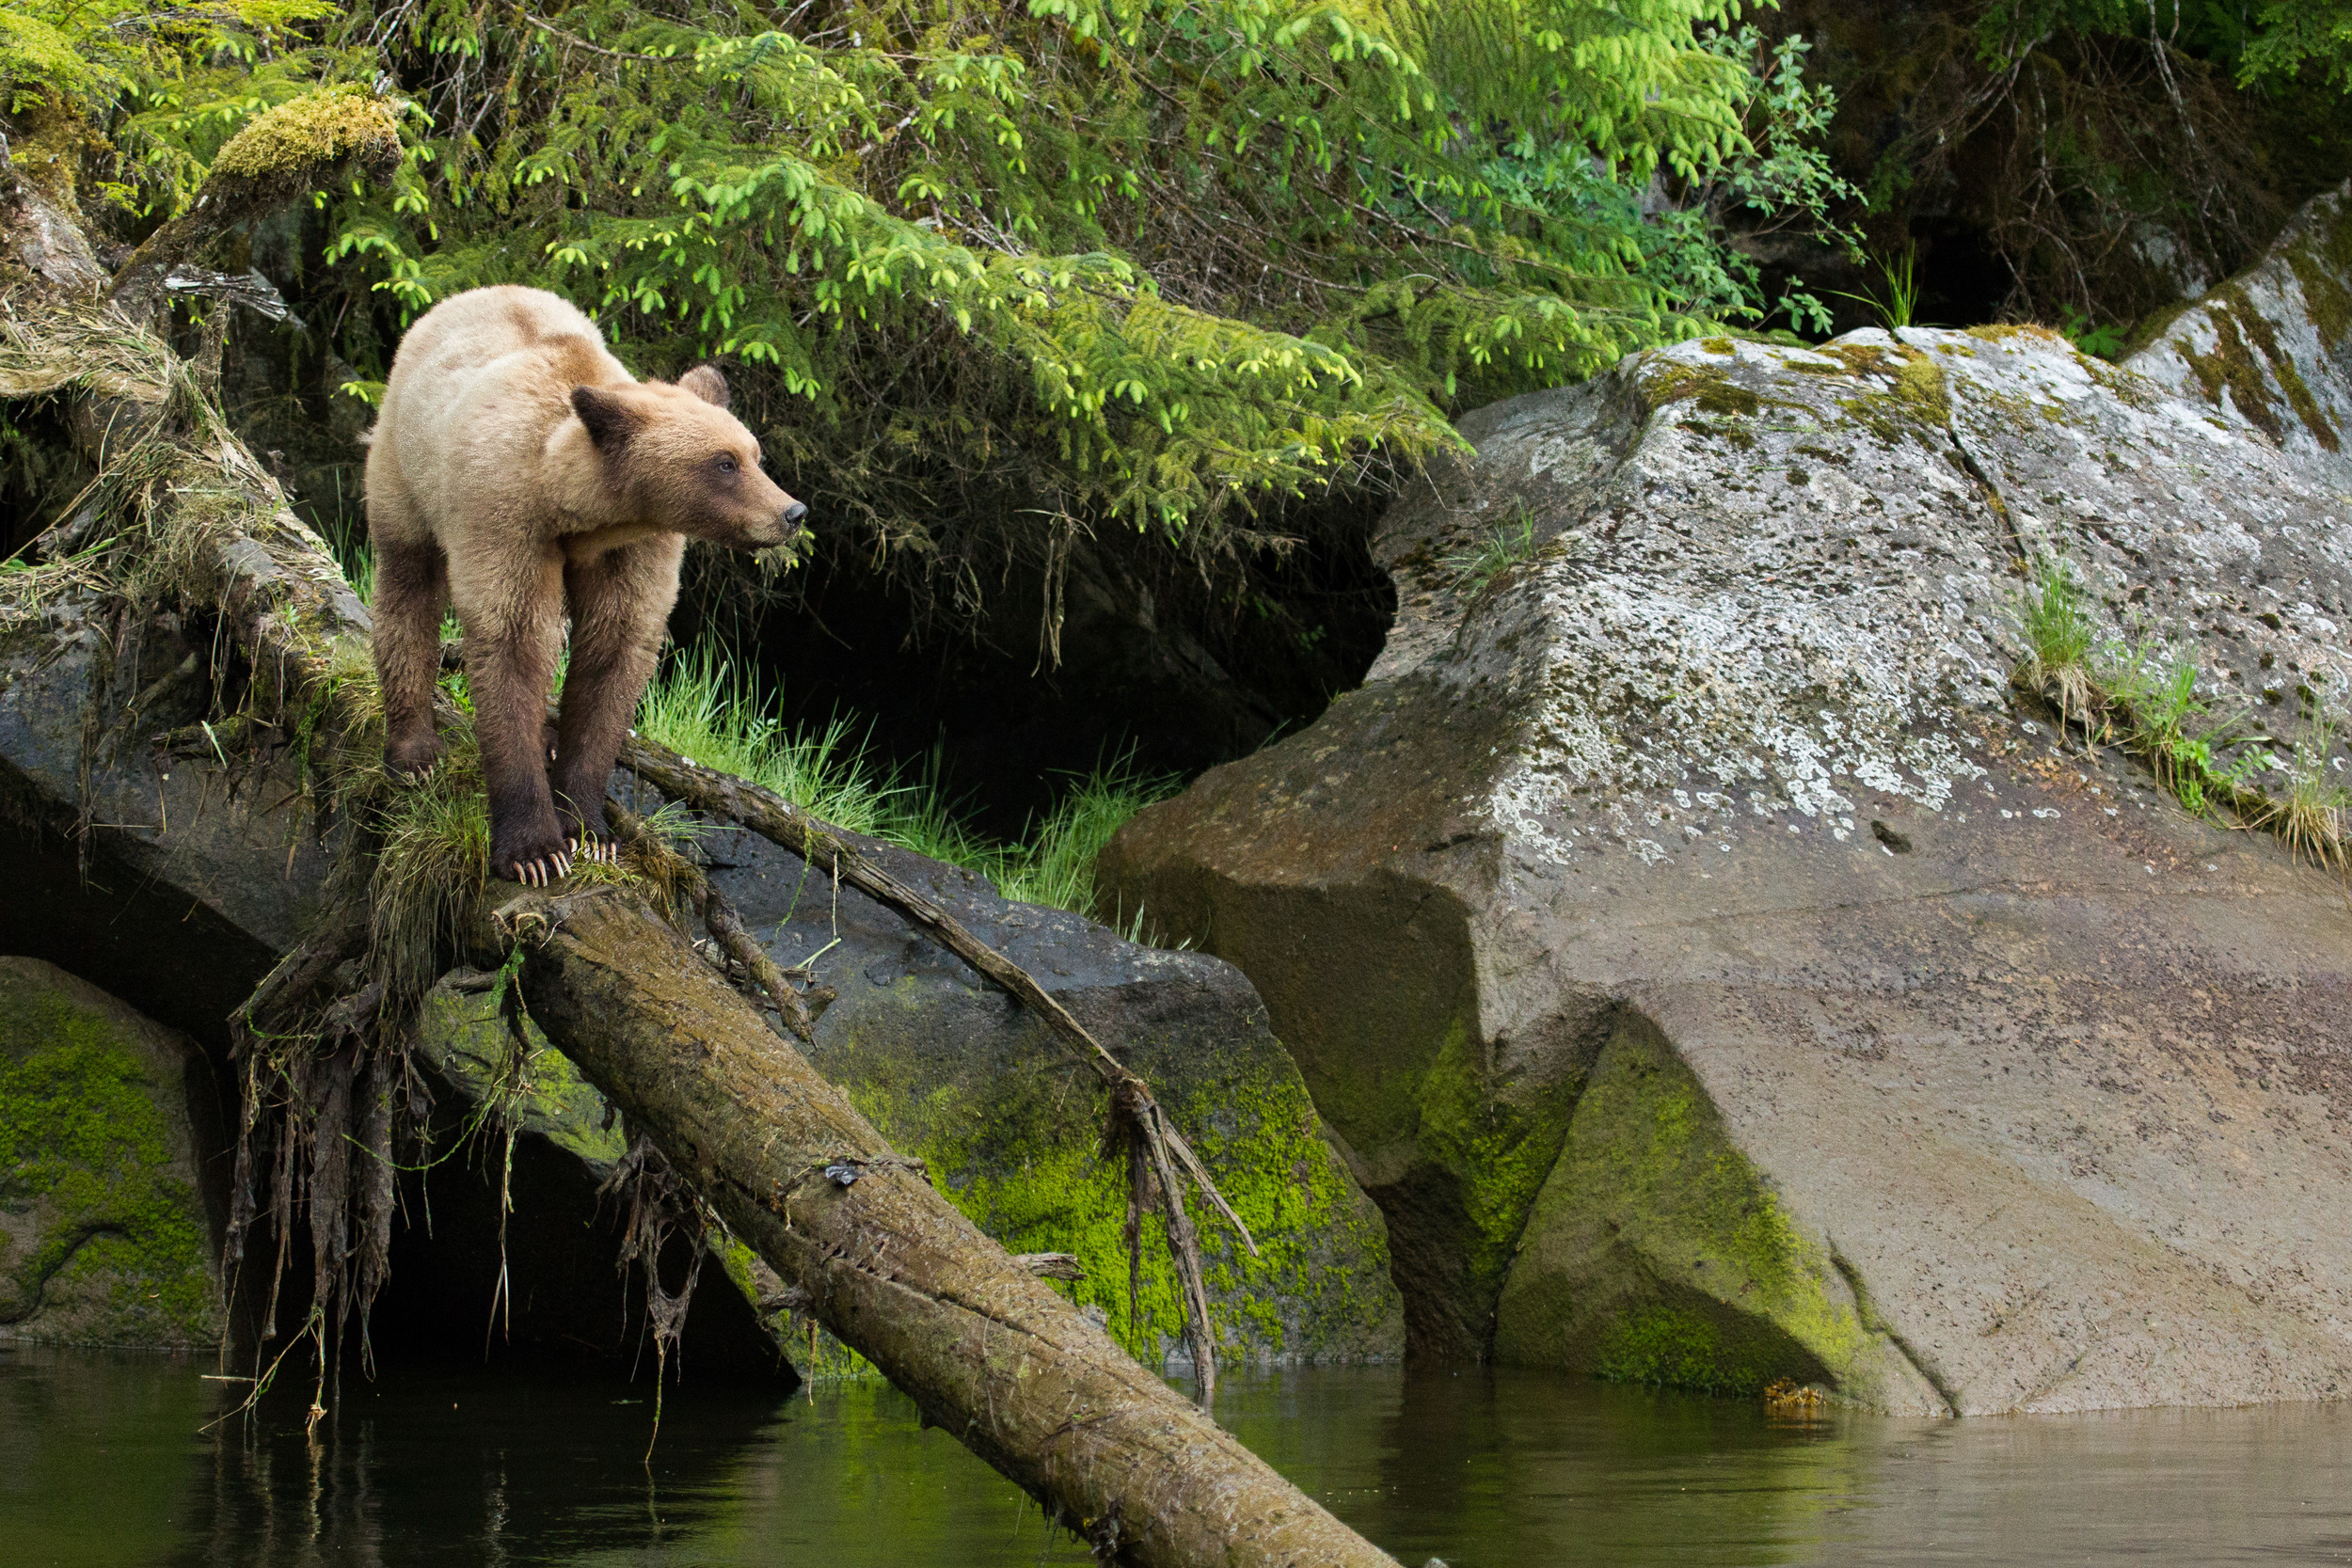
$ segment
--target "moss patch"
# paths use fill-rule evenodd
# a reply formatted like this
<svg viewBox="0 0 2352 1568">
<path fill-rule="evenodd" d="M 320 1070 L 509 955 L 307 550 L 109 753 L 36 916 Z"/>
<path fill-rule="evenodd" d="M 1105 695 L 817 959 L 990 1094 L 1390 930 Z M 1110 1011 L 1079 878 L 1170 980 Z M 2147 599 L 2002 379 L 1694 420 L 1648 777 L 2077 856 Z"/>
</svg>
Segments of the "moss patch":
<svg viewBox="0 0 2352 1568">
<path fill-rule="evenodd" d="M 1845 1385 L 1861 1366 L 1870 1339 L 1828 1257 L 1791 1225 L 1773 1190 L 1728 1138 L 1711 1101 L 1672 1048 L 1643 1020 L 1628 1019 L 1605 1047 L 1570 1122 L 1565 1147 L 1527 1225 L 1527 1242 L 1502 1292 L 1495 1351 L 1502 1360 L 1568 1367 L 1612 1378 L 1726 1392 L 1754 1392 L 1779 1379 Z"/>
<path fill-rule="evenodd" d="M 1100 1156 L 1104 1099 L 1091 1075 L 1069 1064 L 1040 1029 L 1023 1028 L 1020 1050 L 985 1065 L 926 1061 L 909 1051 L 896 1008 L 920 1006 L 920 982 L 910 977 L 892 987 L 896 1006 L 884 1012 L 879 992 L 861 1000 L 861 1017 L 847 1035 L 827 1042 L 823 1069 L 895 1147 L 924 1159 L 935 1187 L 1010 1252 L 1070 1252 L 1086 1269 L 1085 1280 L 1058 1285 L 1078 1306 L 1100 1311 L 1111 1334 L 1147 1365 L 1158 1366 L 1183 1340 L 1182 1301 L 1157 1218 L 1146 1218 L 1139 1275 L 1132 1291 L 1123 1232 L 1126 1200 L 1124 1165 Z M 1347 1358 L 1394 1353 L 1401 1339 L 1400 1307 L 1389 1275 L 1386 1229 L 1324 1138 L 1302 1079 L 1270 1038 L 1261 1048 L 1177 1053 L 1131 1040 L 1122 1054 L 1146 1075 L 1257 1241 L 1261 1254 L 1252 1259 L 1219 1217 L 1195 1204 L 1220 1354 L 1235 1360 Z"/>
<path fill-rule="evenodd" d="M 1498 1298 L 1531 1213 L 1561 1151 L 1574 1101 L 1572 1089 L 1521 1101 L 1504 1097 L 1479 1068 L 1469 1028 L 1458 1022 L 1446 1037 L 1421 1086 L 1420 1153 L 1452 1178 L 1466 1225 L 1457 1244 L 1464 1255 L 1466 1281 L 1472 1299 L 1483 1304 Z"/>
<path fill-rule="evenodd" d="M 2233 283 L 2210 294 L 2201 306 L 2216 333 L 2215 347 L 2201 355 L 2181 343 L 2181 352 L 2211 404 L 2219 408 L 2225 392 L 2236 410 L 2274 442 L 2283 442 L 2286 428 L 2277 407 L 2279 395 L 2320 444 L 2331 452 L 2340 449 L 2340 436 L 2317 404 L 2292 359 L 2280 350 L 2273 325 L 2254 307 L 2241 285 Z"/>
<path fill-rule="evenodd" d="M 372 166 L 398 163 L 400 152 L 397 119 L 390 104 L 352 89 L 332 89 L 305 95 L 270 109 L 239 130 L 221 149 L 209 170 L 211 177 L 254 181 L 274 180 L 290 175 L 306 176 L 352 157 Z"/>
<path fill-rule="evenodd" d="M 186 1117 L 186 1059 L 170 1036 L 109 999 L 34 959 L 0 959 L 0 1323 L 19 1337 L 87 1344 L 192 1346 L 216 1344 L 221 1329 L 208 1225 L 195 1180 L 193 1140 Z"/>
<path fill-rule="evenodd" d="M 1889 384 L 1885 391 L 1869 390 L 1857 397 L 1838 400 L 1837 407 L 1869 431 L 1883 446 L 1894 448 L 1914 439 L 1934 451 L 1945 447 L 1952 416 L 1945 372 L 1930 355 L 1904 344 L 1886 349 L 1874 345 L 1832 344 L 1823 349 L 1844 362 L 1849 372 L 1858 379 L 1882 379 Z"/>
<path fill-rule="evenodd" d="M 628 1138 L 606 1099 L 581 1077 L 573 1063 L 527 1021 L 524 1025 L 525 1048 L 518 1073 L 509 1033 L 488 995 L 461 993 L 444 984 L 427 994 L 420 1014 L 416 1045 L 427 1061 L 472 1101 L 483 1117 L 501 1106 L 521 1131 L 541 1136 L 585 1164 L 600 1180 L 627 1153 Z"/>
<path fill-rule="evenodd" d="M 2311 320 L 2326 347 L 2337 348 L 2352 336 L 2352 209 L 2341 210 L 2325 236 L 2290 247 L 2285 257 L 2300 286 Z"/>
</svg>

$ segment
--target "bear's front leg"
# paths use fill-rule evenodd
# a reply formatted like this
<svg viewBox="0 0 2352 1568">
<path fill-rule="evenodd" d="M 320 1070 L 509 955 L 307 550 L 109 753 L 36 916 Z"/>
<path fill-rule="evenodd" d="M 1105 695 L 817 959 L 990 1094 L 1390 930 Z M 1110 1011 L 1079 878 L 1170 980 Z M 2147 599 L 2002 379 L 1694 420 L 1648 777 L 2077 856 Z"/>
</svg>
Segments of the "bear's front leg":
<svg viewBox="0 0 2352 1568">
<path fill-rule="evenodd" d="M 564 588 L 571 617 L 571 654 L 562 705 L 553 783 L 557 808 L 582 856 L 614 863 L 619 851 L 603 810 L 611 773 L 641 697 L 655 668 L 677 585 L 684 543 L 679 535 L 655 535 L 565 568 Z"/>
<path fill-rule="evenodd" d="M 551 548 L 501 574 L 496 583 L 456 584 L 460 616 L 466 626 L 465 657 L 487 799 L 491 873 L 532 886 L 546 886 L 569 873 L 572 860 L 550 797 L 544 721 L 562 637 L 561 558 Z"/>
</svg>

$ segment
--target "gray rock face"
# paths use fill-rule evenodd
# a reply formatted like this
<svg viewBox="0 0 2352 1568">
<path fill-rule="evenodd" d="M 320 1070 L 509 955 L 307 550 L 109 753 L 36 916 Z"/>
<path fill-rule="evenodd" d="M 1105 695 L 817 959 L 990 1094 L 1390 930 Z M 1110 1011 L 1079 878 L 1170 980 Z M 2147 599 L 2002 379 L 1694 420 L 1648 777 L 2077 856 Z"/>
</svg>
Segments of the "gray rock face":
<svg viewBox="0 0 2352 1568">
<path fill-rule="evenodd" d="M 2244 718 L 2234 756 L 2305 749 L 2341 778 L 2344 749 L 2324 728 L 2352 691 L 2352 499 L 2337 469 L 2249 419 L 2029 328 L 1855 333 L 1814 352 L 1710 339 L 1633 357 L 1586 386 L 1499 404 L 1463 422 L 1478 452 L 1395 505 L 1380 531 L 1401 612 L 1375 671 L 1314 726 L 1139 816 L 1104 856 L 1120 896 L 1245 969 L 1389 1224 L 1414 1346 L 1724 1389 L 1813 1381 L 1889 1409 L 1982 1412 L 2318 1397 L 2352 1392 L 2352 1238 L 2326 1216 L 2352 1213 L 2352 916 L 2338 883 L 2269 838 L 2192 816 L 2114 748 L 2089 751 L 2010 689 L 2025 562 L 2065 557 L 2108 638 L 2194 661 L 2203 698 Z M 2312 311 L 2309 364 L 2339 363 L 2344 328 Z"/>
<path fill-rule="evenodd" d="M 2276 445 L 2330 478 L 2339 488 L 2352 484 L 2352 453 L 2344 450 L 2344 434 L 2352 419 L 2352 182 L 2306 205 L 2262 262 L 2179 312 L 2128 362 L 2135 371 L 2186 399 L 2201 403 L 2239 431 Z"/>
</svg>

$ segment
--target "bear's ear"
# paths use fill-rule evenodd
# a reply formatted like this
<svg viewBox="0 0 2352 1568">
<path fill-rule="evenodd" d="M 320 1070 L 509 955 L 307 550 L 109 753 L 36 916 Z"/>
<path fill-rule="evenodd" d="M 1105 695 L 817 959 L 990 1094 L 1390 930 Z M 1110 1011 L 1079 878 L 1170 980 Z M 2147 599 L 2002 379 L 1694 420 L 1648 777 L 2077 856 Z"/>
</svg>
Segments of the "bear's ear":
<svg viewBox="0 0 2352 1568">
<path fill-rule="evenodd" d="M 636 414 L 622 398 L 606 389 L 580 385 L 573 389 L 570 400 L 574 411 L 580 420 L 598 451 L 608 455 L 617 451 L 636 429 L 639 421 Z"/>
<path fill-rule="evenodd" d="M 678 379 L 677 385 L 680 388 L 723 410 L 729 409 L 731 403 L 730 391 L 721 372 L 712 364 L 696 365 Z"/>
</svg>

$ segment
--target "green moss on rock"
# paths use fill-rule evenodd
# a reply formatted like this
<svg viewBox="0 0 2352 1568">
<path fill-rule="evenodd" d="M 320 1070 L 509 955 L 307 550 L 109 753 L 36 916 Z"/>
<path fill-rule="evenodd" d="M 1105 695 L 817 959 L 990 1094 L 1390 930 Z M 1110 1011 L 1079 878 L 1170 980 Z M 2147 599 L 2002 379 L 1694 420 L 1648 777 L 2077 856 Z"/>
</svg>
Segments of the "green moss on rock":
<svg viewBox="0 0 2352 1568">
<path fill-rule="evenodd" d="M 600 1180 L 628 1151 L 628 1138 L 607 1101 L 533 1024 L 525 1020 L 520 1054 L 493 1001 L 486 994 L 460 992 L 445 983 L 429 992 L 421 1009 L 416 1042 L 421 1055 L 473 1102 L 475 1119 L 504 1114 L 522 1132 L 539 1135 L 581 1161 Z"/>
<path fill-rule="evenodd" d="M 1182 1345 L 1183 1306 L 1158 1219 L 1145 1219 L 1139 1271 L 1132 1291 L 1124 1232 L 1125 1167 L 1099 1151 L 1105 1107 L 1098 1085 L 1034 1026 L 1021 1030 L 1017 1048 L 956 1062 L 924 1048 L 926 991 L 913 977 L 859 997 L 847 1030 L 829 1014 L 822 1068 L 896 1148 L 924 1159 L 935 1187 L 1010 1252 L 1066 1252 L 1078 1258 L 1088 1277 L 1057 1288 L 1101 1315 L 1111 1334 L 1149 1366 Z M 1401 1346 L 1401 1307 L 1389 1273 L 1385 1227 L 1324 1137 L 1302 1079 L 1270 1037 L 1255 1048 L 1186 1049 L 1177 1040 L 1122 1040 L 1122 1056 L 1145 1075 L 1258 1242 L 1253 1259 L 1218 1215 L 1195 1203 L 1219 1354 L 1235 1361 L 1343 1359 L 1392 1354 Z"/>
<path fill-rule="evenodd" d="M 1789 1222 L 1774 1191 L 1731 1141 L 1704 1088 L 1653 1027 L 1629 1018 L 1605 1046 L 1569 1124 L 1565 1146 L 1528 1222 L 1526 1242 L 1502 1293 L 1496 1341 L 1499 1359 L 1585 1370 L 1607 1378 L 1725 1392 L 1752 1393 L 1779 1379 L 1852 1389 L 1873 1365 L 1870 1338 L 1830 1259 Z"/>
<path fill-rule="evenodd" d="M 38 959 L 0 958 L 0 1332 L 24 1338 L 99 1345 L 208 1346 L 219 1341 L 221 1323 L 212 1237 L 196 1176 L 196 1135 L 190 1120 L 189 1072 L 203 1070 L 192 1046 L 98 990 Z"/>
<path fill-rule="evenodd" d="M 1458 1243 L 1465 1255 L 1465 1276 L 1473 1300 L 1489 1303 L 1500 1293 L 1530 1216 L 1559 1155 L 1569 1124 L 1571 1093 L 1517 1099 L 1497 1094 L 1475 1060 L 1469 1028 L 1458 1022 L 1447 1036 L 1421 1087 L 1419 1146 L 1422 1156 L 1452 1177 L 1465 1223 Z"/>
<path fill-rule="evenodd" d="M 2352 203 L 2338 212 L 2326 234 L 2290 247 L 2284 255 L 2298 282 L 2309 316 L 2324 345 L 2332 350 L 2352 337 Z"/>
<path fill-rule="evenodd" d="M 2236 410 L 2274 442 L 2283 441 L 2287 430 L 2276 406 L 2280 395 L 2321 446 L 2331 451 L 2339 450 L 2340 436 L 2313 397 L 2291 357 L 2280 349 L 2273 325 L 2255 307 L 2240 283 L 2216 290 L 2201 305 L 2216 334 L 2215 347 L 2201 355 L 2182 343 L 2179 349 L 2211 404 L 2220 408 L 2225 392 Z"/>
</svg>

